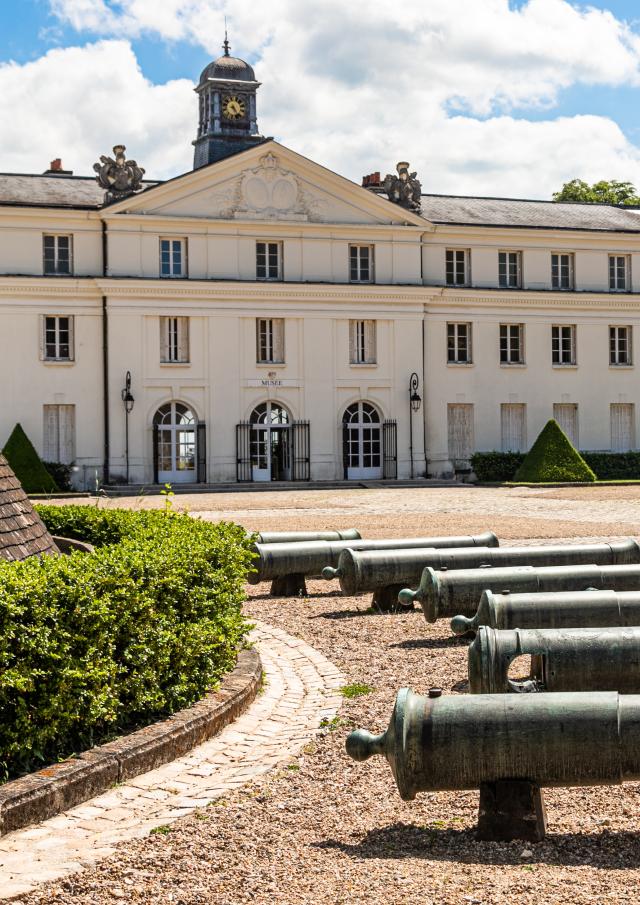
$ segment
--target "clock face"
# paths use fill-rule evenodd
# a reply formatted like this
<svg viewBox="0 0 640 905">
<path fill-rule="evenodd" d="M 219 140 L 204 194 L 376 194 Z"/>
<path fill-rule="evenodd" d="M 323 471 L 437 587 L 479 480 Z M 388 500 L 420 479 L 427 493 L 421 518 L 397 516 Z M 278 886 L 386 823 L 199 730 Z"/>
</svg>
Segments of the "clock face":
<svg viewBox="0 0 640 905">
<path fill-rule="evenodd" d="M 244 100 L 236 96 L 228 96 L 223 99 L 223 114 L 226 119 L 233 120 L 237 120 L 241 118 L 245 115 L 246 107 Z"/>
</svg>

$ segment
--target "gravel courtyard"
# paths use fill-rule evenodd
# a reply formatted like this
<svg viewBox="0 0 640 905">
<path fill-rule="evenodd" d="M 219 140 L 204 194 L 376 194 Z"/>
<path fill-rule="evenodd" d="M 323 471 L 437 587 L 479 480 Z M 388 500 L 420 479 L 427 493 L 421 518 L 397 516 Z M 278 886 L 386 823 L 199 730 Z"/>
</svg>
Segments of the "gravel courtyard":
<svg viewBox="0 0 640 905">
<path fill-rule="evenodd" d="M 342 670 L 348 682 L 369 685 L 369 693 L 345 699 L 339 717 L 287 767 L 172 825 L 171 831 L 122 845 L 116 857 L 20 899 L 24 904 L 57 902 L 103 905 L 117 901 L 182 905 L 235 905 L 241 903 L 392 905 L 460 905 L 637 903 L 640 898 L 640 785 L 545 791 L 549 832 L 543 844 L 481 843 L 474 839 L 478 792 L 423 794 L 409 804 L 400 800 L 387 763 L 380 757 L 358 765 L 344 754 L 344 737 L 356 725 L 377 731 L 386 728 L 396 691 L 405 684 L 422 693 L 434 684 L 453 694 L 465 691 L 467 640 L 452 638 L 445 621 L 429 626 L 419 611 L 401 615 L 376 615 L 368 611 L 369 599 L 341 597 L 329 583 L 310 581 L 307 599 L 275 600 L 268 597 L 268 585 L 249 587 L 246 613 L 311 643 Z M 502 540 L 592 539 L 640 534 L 640 487 L 580 488 L 561 490 L 454 488 L 448 489 L 371 489 L 271 492 L 175 496 L 174 507 L 187 508 L 198 518 L 235 520 L 249 529 L 306 529 L 356 526 L 369 537 L 495 531 Z M 107 505 L 162 506 L 162 498 L 114 500 Z"/>
</svg>

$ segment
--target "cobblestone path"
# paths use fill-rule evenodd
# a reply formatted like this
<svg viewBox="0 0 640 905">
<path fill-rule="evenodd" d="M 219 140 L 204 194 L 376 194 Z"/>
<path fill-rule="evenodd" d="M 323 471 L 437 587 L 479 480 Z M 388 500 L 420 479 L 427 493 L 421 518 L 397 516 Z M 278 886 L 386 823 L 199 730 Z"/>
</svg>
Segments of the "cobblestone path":
<svg viewBox="0 0 640 905">
<path fill-rule="evenodd" d="M 134 779 L 41 824 L 0 837 L 0 901 L 13 899 L 42 883 L 79 870 L 113 853 L 117 844 L 173 822 L 296 755 L 320 727 L 321 721 L 334 717 L 342 699 L 338 691 L 343 679 L 338 669 L 313 647 L 281 630 L 258 622 L 251 638 L 258 644 L 265 674 L 265 687 L 247 711 L 218 735 L 181 758 Z"/>
</svg>

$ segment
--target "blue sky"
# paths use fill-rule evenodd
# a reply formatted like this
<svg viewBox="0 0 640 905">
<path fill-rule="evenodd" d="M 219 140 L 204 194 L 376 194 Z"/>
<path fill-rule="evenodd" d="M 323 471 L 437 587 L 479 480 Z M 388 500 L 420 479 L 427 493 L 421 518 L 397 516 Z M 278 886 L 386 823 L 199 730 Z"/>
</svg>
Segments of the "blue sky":
<svg viewBox="0 0 640 905">
<path fill-rule="evenodd" d="M 78 172 L 90 172 L 93 160 L 123 139 L 152 176 L 167 177 L 188 169 L 195 123 L 193 84 L 202 68 L 220 52 L 224 13 L 228 16 L 232 50 L 252 62 L 263 85 L 259 97 L 259 121 L 263 132 L 355 180 L 372 169 L 389 170 L 401 156 L 413 161 L 427 190 L 475 194 L 547 195 L 568 177 L 640 179 L 640 4 L 631 0 L 598 0 L 589 4 L 556 0 L 409 0 L 395 10 L 384 0 L 305 0 L 304 4 L 291 0 L 141 0 L 0 0 L 0 172 L 12 169 L 40 171 L 51 156 L 61 156 Z"/>
</svg>

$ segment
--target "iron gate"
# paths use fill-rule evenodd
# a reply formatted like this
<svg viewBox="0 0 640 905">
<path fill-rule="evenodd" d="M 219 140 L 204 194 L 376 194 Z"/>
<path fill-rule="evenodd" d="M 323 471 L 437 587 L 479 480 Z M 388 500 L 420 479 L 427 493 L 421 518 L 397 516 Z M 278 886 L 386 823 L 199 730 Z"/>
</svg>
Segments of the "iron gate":
<svg viewBox="0 0 640 905">
<path fill-rule="evenodd" d="M 197 472 L 197 483 L 207 483 L 207 464 L 206 441 L 206 423 L 199 421 L 196 426 L 196 440 Z"/>
<path fill-rule="evenodd" d="M 251 424 L 247 421 L 243 421 L 236 425 L 236 482 L 252 482 L 251 446 Z"/>
<path fill-rule="evenodd" d="M 291 424 L 292 481 L 310 481 L 311 477 L 310 472 L 310 421 L 298 421 Z"/>
<path fill-rule="evenodd" d="M 383 479 L 397 479 L 397 422 L 394 420 L 383 421 Z"/>
</svg>

